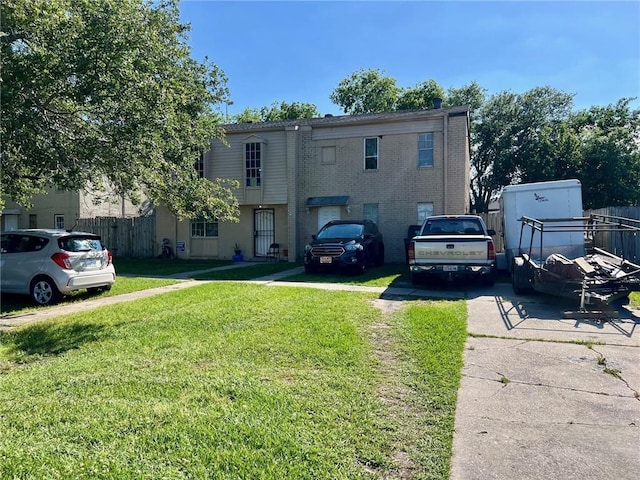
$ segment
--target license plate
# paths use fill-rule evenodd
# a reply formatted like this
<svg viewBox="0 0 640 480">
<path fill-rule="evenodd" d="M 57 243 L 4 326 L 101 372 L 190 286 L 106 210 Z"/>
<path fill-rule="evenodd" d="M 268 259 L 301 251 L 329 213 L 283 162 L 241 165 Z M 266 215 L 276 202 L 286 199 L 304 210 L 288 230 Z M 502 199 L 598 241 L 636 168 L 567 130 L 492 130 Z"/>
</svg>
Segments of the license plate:
<svg viewBox="0 0 640 480">
<path fill-rule="evenodd" d="M 332 257 L 328 256 L 321 256 L 320 258 L 320 262 L 321 264 L 325 264 L 332 263 Z"/>
<path fill-rule="evenodd" d="M 455 265 L 444 265 L 443 267 L 443 271 L 448 272 L 454 272 L 458 270 L 458 267 Z"/>
<path fill-rule="evenodd" d="M 88 259 L 85 259 L 84 265 L 86 269 L 88 267 L 93 267 L 97 266 L 98 262 L 98 259 L 92 258 Z"/>
</svg>

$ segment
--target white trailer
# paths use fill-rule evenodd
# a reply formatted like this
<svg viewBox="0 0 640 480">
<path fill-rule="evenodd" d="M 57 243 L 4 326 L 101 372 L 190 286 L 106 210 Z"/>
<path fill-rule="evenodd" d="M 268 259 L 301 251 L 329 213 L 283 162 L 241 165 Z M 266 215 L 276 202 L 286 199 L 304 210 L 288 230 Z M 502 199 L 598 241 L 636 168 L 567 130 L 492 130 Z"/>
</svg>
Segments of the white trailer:
<svg viewBox="0 0 640 480">
<path fill-rule="evenodd" d="M 497 258 L 498 268 L 511 270 L 514 257 L 520 254 L 522 227 L 522 218 L 527 217 L 543 220 L 549 220 L 566 219 L 568 224 L 572 224 L 570 219 L 583 217 L 581 182 L 578 179 L 564 180 L 512 185 L 505 187 L 502 192 L 499 200 L 505 253 Z M 570 259 L 578 258 L 585 255 L 584 233 L 579 227 L 574 231 L 553 232 L 545 233 L 543 251 L 538 252 L 541 260 L 554 253 L 559 253 Z M 533 244 L 538 244 L 540 240 L 538 232 L 534 232 Z M 575 221 L 576 226 L 582 226 L 582 221 Z M 527 236 L 527 243 L 531 240 Z"/>
</svg>

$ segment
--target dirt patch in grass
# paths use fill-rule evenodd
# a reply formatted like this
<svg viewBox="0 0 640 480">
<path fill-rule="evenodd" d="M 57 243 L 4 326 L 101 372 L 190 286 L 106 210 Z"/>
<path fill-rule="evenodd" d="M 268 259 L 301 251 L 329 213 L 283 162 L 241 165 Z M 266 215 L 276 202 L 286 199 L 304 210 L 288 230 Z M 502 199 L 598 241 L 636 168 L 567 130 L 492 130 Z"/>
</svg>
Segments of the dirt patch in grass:
<svg viewBox="0 0 640 480">
<path fill-rule="evenodd" d="M 411 450 L 417 447 L 412 431 L 412 425 L 421 414 L 410 400 L 412 394 L 411 390 L 403 381 L 403 363 L 398 354 L 393 333 L 394 314 L 403 308 L 404 302 L 397 300 L 377 299 L 370 302 L 384 314 L 381 321 L 371 325 L 369 335 L 378 363 L 380 381 L 377 388 L 377 394 L 387 407 L 389 416 L 387 422 L 394 428 L 392 453 L 391 457 L 394 467 L 388 471 L 378 471 L 382 478 L 408 480 L 413 478 L 419 470 L 410 456 Z"/>
</svg>

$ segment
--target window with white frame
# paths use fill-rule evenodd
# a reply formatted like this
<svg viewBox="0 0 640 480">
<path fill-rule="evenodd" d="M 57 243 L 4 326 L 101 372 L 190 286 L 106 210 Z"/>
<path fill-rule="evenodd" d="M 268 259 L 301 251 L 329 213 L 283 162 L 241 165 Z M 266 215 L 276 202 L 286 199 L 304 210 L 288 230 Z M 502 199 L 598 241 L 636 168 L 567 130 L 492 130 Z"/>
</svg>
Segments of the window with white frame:
<svg viewBox="0 0 640 480">
<path fill-rule="evenodd" d="M 211 221 L 200 218 L 191 221 L 191 237 L 199 238 L 202 237 L 218 237 L 218 221 L 216 220 Z"/>
<path fill-rule="evenodd" d="M 430 133 L 420 134 L 418 138 L 418 167 L 433 167 L 434 163 L 434 135 L 431 131 Z"/>
<path fill-rule="evenodd" d="M 54 228 L 57 229 L 63 229 L 65 228 L 64 215 L 62 214 L 58 214 L 54 215 Z"/>
<path fill-rule="evenodd" d="M 363 204 L 363 218 L 366 220 L 370 220 L 376 223 L 376 224 L 380 222 L 378 222 L 378 204 Z"/>
<path fill-rule="evenodd" d="M 378 169 L 378 137 L 374 137 L 370 138 L 364 138 L 364 164 L 365 170 L 374 170 Z"/>
<path fill-rule="evenodd" d="M 434 207 L 432 202 L 427 202 L 423 203 L 417 203 L 417 219 L 419 224 L 422 224 L 425 219 L 429 216 L 432 216 L 434 211 Z"/>
<path fill-rule="evenodd" d="M 204 153 L 200 153 L 199 157 L 198 158 L 194 163 L 194 167 L 196 171 L 199 178 L 204 178 L 205 176 L 204 163 Z"/>
<path fill-rule="evenodd" d="M 262 160 L 261 143 L 245 143 L 245 185 L 248 187 L 261 187 L 261 162 Z"/>
</svg>

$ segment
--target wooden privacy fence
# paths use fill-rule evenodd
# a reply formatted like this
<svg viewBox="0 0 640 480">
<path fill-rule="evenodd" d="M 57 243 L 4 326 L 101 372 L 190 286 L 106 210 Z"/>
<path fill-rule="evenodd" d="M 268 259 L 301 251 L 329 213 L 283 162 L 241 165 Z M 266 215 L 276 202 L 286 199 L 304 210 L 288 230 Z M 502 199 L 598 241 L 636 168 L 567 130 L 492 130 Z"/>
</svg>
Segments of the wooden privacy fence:
<svg viewBox="0 0 640 480">
<path fill-rule="evenodd" d="M 120 218 L 112 217 L 102 217 L 79 219 L 74 230 L 89 232 L 100 235 L 104 244 L 115 256 L 128 257 L 152 257 L 158 255 L 160 249 L 155 240 L 156 216 L 147 216 L 143 217 Z"/>
<path fill-rule="evenodd" d="M 634 263 L 640 263 L 640 233 L 627 231 L 625 232 L 601 232 L 596 235 L 595 242 L 596 246 Z M 640 221 L 640 207 L 608 207 L 604 208 L 591 210 L 585 212 L 585 216 L 592 214 L 596 214 L 614 217 L 622 217 Z M 635 226 L 640 226 L 640 224 L 635 224 Z"/>
<path fill-rule="evenodd" d="M 598 247 L 622 257 L 632 262 L 636 263 L 640 262 L 640 234 L 634 234 L 630 232 L 603 232 L 598 234 L 596 241 Z M 586 218 L 592 214 L 629 218 L 640 221 L 640 206 L 634 206 L 630 207 L 609 207 L 598 209 L 583 211 Z M 491 211 L 487 213 L 480 214 L 489 229 L 494 229 L 496 233 L 494 240 L 497 252 L 504 252 L 504 238 L 502 232 L 502 225 L 500 211 Z"/>
</svg>

